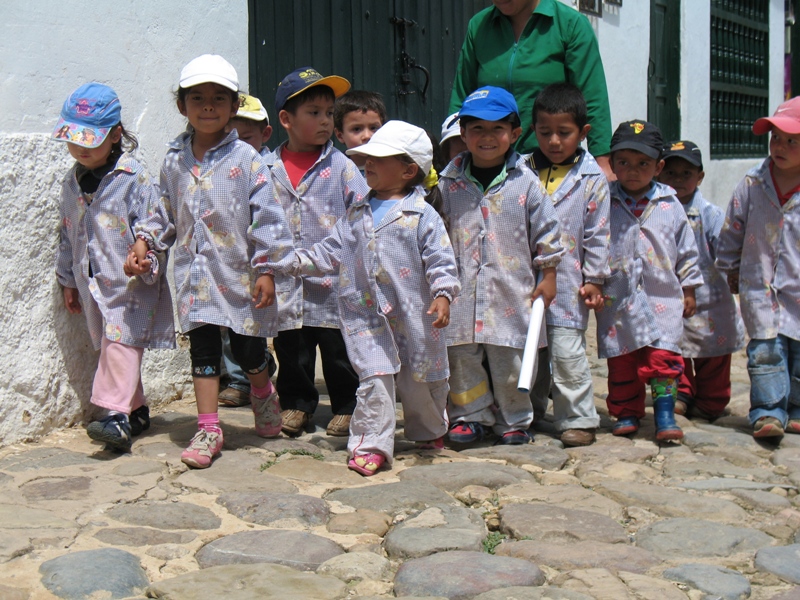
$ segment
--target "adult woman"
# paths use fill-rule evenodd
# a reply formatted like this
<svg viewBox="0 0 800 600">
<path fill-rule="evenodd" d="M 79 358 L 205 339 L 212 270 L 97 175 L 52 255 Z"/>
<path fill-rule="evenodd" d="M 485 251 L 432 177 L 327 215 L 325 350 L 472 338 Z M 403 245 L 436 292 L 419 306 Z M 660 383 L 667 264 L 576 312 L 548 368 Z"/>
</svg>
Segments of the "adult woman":
<svg viewBox="0 0 800 600">
<path fill-rule="evenodd" d="M 514 94 L 520 110 L 523 132 L 515 148 L 522 153 L 531 152 L 537 144 L 531 124 L 533 102 L 537 94 L 547 84 L 565 81 L 575 84 L 582 92 L 587 102 L 589 121 L 592 127 L 588 137 L 589 150 L 606 172 L 610 172 L 607 156 L 610 148 L 611 124 L 606 83 L 597 41 L 588 18 L 557 0 L 494 0 L 494 5 L 476 14 L 470 21 L 460 56 L 452 91 L 449 112 L 458 112 L 464 98 L 477 88 L 487 85 L 502 87 Z"/>
</svg>

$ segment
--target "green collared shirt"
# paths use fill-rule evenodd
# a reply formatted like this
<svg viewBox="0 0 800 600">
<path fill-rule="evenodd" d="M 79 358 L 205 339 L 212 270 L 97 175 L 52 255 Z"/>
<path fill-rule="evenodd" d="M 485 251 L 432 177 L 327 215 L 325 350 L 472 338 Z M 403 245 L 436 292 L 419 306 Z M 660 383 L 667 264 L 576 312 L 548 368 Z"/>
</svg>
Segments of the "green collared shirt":
<svg viewBox="0 0 800 600">
<path fill-rule="evenodd" d="M 548 84 L 566 81 L 573 83 L 582 91 L 587 103 L 589 122 L 592 126 L 588 136 L 589 151 L 595 156 L 609 154 L 612 131 L 607 88 L 597 41 L 588 18 L 557 0 L 540 0 L 521 35 L 519 41 L 515 41 L 510 21 L 492 6 L 476 14 L 470 21 L 460 56 L 452 91 L 449 112 L 458 112 L 465 97 L 474 90 L 486 85 L 501 87 L 511 92 L 516 98 L 522 123 L 522 134 L 516 145 L 516 151 L 529 154 L 538 144 L 531 128 L 533 103 L 540 90 Z"/>
</svg>

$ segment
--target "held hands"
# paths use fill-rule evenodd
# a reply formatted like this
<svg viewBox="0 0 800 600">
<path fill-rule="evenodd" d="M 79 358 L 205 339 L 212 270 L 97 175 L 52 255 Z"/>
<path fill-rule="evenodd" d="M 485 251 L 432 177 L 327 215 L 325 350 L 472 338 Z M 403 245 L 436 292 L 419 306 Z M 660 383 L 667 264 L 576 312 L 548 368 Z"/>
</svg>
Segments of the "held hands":
<svg viewBox="0 0 800 600">
<path fill-rule="evenodd" d="M 143 239 L 137 239 L 130 251 L 124 265 L 124 271 L 127 276 L 141 275 L 150 271 L 151 266 L 151 262 L 147 257 L 148 245 Z"/>
<path fill-rule="evenodd" d="M 444 328 L 449 324 L 450 318 L 450 302 L 445 296 L 438 296 L 431 304 L 426 314 L 430 315 L 436 313 L 437 317 L 432 325 L 436 328 Z"/>
<path fill-rule="evenodd" d="M 584 298 L 585 305 L 590 309 L 597 311 L 601 310 L 604 305 L 604 300 L 602 286 L 592 283 L 585 283 L 579 290 L 581 297 Z"/>
<path fill-rule="evenodd" d="M 696 309 L 695 288 L 683 288 L 684 298 L 683 305 L 684 303 L 683 317 L 688 318 L 694 316 Z"/>
<path fill-rule="evenodd" d="M 540 282 L 533 291 L 532 299 L 535 299 L 540 296 L 543 298 L 545 304 L 545 308 L 549 307 L 555 298 L 556 294 L 556 271 L 555 267 L 551 267 L 542 269 L 542 278 Z"/>
<path fill-rule="evenodd" d="M 737 272 L 735 273 L 729 273 L 727 276 L 727 281 L 731 294 L 739 294 L 739 273 Z"/>
<path fill-rule="evenodd" d="M 79 300 L 79 294 L 77 288 L 63 287 L 63 293 L 64 303 L 66 308 L 70 314 L 80 314 L 82 310 Z"/>
<path fill-rule="evenodd" d="M 256 304 L 255 308 L 265 308 L 272 305 L 275 300 L 275 295 L 274 276 L 269 274 L 259 276 L 255 283 L 254 290 L 252 299 Z"/>
</svg>

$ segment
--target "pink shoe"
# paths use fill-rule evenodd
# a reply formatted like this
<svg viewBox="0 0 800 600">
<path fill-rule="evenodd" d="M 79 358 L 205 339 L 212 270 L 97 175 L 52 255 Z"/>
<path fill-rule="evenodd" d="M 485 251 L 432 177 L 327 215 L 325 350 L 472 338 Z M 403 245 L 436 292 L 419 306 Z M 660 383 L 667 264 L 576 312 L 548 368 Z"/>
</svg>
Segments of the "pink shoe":
<svg viewBox="0 0 800 600">
<path fill-rule="evenodd" d="M 348 468 L 357 472 L 365 476 L 373 476 L 384 464 L 386 459 L 383 455 L 375 453 L 368 453 L 370 454 L 358 455 L 348 461 Z"/>
<path fill-rule="evenodd" d="M 419 450 L 442 450 L 444 447 L 444 440 L 443 436 L 433 440 L 427 441 L 419 441 L 415 442 L 415 448 Z"/>
<path fill-rule="evenodd" d="M 255 423 L 255 430 L 258 436 L 268 438 L 273 438 L 280 435 L 282 426 L 281 410 L 277 392 L 274 392 L 266 398 L 259 398 L 251 394 L 250 396 L 251 406 L 254 413 Z"/>
<path fill-rule="evenodd" d="M 200 429 L 191 440 L 189 445 L 183 452 L 181 456 L 182 462 L 193 468 L 206 468 L 210 466 L 214 457 L 220 453 L 223 445 L 223 436 L 221 432 L 219 433 Z"/>
</svg>

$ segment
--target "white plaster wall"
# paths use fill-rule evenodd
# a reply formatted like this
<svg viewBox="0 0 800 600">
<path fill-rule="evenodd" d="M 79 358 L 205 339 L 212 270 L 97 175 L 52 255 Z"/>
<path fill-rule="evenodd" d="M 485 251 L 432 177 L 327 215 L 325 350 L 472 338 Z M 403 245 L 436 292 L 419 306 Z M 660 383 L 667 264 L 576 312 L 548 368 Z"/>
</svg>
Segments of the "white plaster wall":
<svg viewBox="0 0 800 600">
<path fill-rule="evenodd" d="M 246 89 L 248 69 L 248 21 L 246 0 L 196 1 L 80 2 L 76 0 L 4 0 L 0 6 L 3 34 L 0 38 L 0 186 L 0 230 L 2 234 L 0 274 L 0 346 L 3 356 L 0 383 L 0 445 L 37 437 L 53 428 L 77 422 L 86 414 L 97 354 L 92 350 L 83 317 L 66 314 L 53 270 L 58 234 L 57 204 L 60 181 L 71 164 L 65 145 L 48 140 L 64 100 L 71 91 L 89 79 L 112 85 L 121 98 L 124 125 L 138 134 L 141 145 L 139 156 L 155 177 L 167 142 L 185 127 L 172 99 L 181 67 L 195 56 L 208 52 L 224 55 L 238 70 L 241 86 Z M 145 391 L 153 405 L 173 400 L 191 389 L 186 348 L 177 352 L 145 352 L 144 379 Z"/>
</svg>

